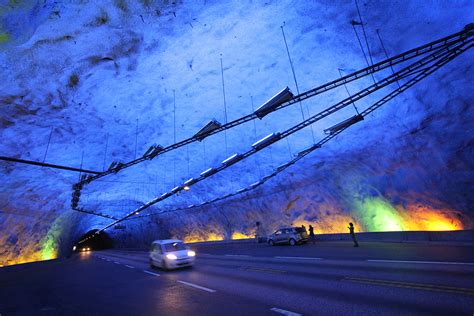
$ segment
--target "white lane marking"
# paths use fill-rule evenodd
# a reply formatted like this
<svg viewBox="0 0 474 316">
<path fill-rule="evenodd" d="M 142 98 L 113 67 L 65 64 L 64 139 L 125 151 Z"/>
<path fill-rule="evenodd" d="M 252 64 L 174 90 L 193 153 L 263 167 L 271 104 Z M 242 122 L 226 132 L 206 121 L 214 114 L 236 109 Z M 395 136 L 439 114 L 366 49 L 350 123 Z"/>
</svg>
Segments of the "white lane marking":
<svg viewBox="0 0 474 316">
<path fill-rule="evenodd" d="M 186 285 L 199 289 L 212 293 L 217 291 L 209 288 L 204 287 L 191 283 L 179 280 L 177 280 L 177 282 L 182 284 Z"/>
<path fill-rule="evenodd" d="M 245 255 L 233 254 L 227 254 L 224 256 L 233 257 L 250 257 L 249 255 Z"/>
<path fill-rule="evenodd" d="M 156 276 L 160 276 L 160 274 L 152 272 L 145 270 L 143 270 L 143 272 L 148 274 Z"/>
<path fill-rule="evenodd" d="M 269 309 L 274 312 L 289 316 L 301 316 L 302 314 L 297 313 L 281 309 L 277 308 L 274 307 L 274 308 Z"/>
<path fill-rule="evenodd" d="M 122 263 L 118 262 L 114 261 L 115 264 L 120 264 Z"/>
<path fill-rule="evenodd" d="M 424 261 L 412 261 L 392 260 L 368 260 L 366 261 L 372 262 L 376 262 L 395 263 L 405 263 L 424 264 L 437 264 L 456 265 L 474 265 L 474 263 L 464 262 L 444 262 Z"/>
<path fill-rule="evenodd" d="M 322 260 L 322 258 L 312 257 L 297 257 L 281 256 L 276 256 L 273 258 L 282 259 L 293 259 L 310 260 Z"/>
<path fill-rule="evenodd" d="M 129 268 L 133 269 L 136 267 L 129 265 L 124 265 Z"/>
</svg>

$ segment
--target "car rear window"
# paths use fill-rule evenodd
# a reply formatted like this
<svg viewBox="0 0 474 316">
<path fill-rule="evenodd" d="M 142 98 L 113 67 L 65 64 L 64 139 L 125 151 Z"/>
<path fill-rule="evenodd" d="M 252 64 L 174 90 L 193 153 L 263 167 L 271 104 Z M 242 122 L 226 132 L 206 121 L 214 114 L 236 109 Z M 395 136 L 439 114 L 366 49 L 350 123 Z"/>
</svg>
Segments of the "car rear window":
<svg viewBox="0 0 474 316">
<path fill-rule="evenodd" d="M 164 244 L 164 247 L 166 252 L 170 252 L 182 250 L 186 250 L 184 243 L 180 242 L 176 242 L 174 243 L 170 243 Z"/>
<path fill-rule="evenodd" d="M 299 227 L 297 227 L 296 230 L 296 232 L 301 233 L 305 232 L 305 230 L 303 228 Z"/>
</svg>

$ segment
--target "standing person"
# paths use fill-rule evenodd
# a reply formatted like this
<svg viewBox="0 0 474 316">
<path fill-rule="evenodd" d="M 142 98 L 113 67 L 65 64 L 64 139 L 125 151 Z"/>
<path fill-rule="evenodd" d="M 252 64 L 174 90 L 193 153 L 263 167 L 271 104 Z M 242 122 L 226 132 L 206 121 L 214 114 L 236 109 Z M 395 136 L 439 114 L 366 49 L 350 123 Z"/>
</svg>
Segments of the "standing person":
<svg viewBox="0 0 474 316">
<path fill-rule="evenodd" d="M 263 227 L 260 222 L 256 222 L 256 241 L 257 243 L 266 242 L 267 238 L 266 230 Z"/>
<path fill-rule="evenodd" d="M 313 244 L 315 244 L 315 240 L 314 229 L 312 225 L 309 225 L 309 234 L 310 240 L 311 240 Z"/>
<path fill-rule="evenodd" d="M 307 231 L 305 226 L 304 225 L 303 223 L 301 226 L 301 228 L 305 231 Z"/>
<path fill-rule="evenodd" d="M 256 236 L 255 234 L 256 243 L 260 243 L 261 233 L 261 228 L 260 224 L 261 225 L 259 221 L 257 221 L 256 224 Z"/>
<path fill-rule="evenodd" d="M 356 239 L 354 230 L 354 226 L 352 222 L 350 222 L 348 228 L 350 232 L 350 234 L 354 243 L 354 247 L 359 247 L 358 243 Z"/>
</svg>

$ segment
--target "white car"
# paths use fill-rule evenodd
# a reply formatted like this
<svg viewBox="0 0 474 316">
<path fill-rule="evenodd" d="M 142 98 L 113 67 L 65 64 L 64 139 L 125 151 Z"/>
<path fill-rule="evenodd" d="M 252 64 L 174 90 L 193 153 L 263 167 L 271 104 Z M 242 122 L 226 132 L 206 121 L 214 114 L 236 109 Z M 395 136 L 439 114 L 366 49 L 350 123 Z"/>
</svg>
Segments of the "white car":
<svg viewBox="0 0 474 316">
<path fill-rule="evenodd" d="M 165 270 L 178 268 L 182 267 L 193 266 L 195 259 L 195 252 L 187 248 L 184 243 L 180 240 L 172 239 L 167 240 L 157 240 L 152 243 L 150 253 L 150 267 L 157 267 L 161 268 Z"/>
</svg>

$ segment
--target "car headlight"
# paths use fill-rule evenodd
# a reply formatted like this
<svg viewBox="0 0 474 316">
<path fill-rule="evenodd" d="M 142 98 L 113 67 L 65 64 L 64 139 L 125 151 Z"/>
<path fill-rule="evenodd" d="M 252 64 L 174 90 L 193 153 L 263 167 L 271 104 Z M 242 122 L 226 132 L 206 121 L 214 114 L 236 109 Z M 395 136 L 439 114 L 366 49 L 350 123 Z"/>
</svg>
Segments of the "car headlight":
<svg viewBox="0 0 474 316">
<path fill-rule="evenodd" d="M 187 252 L 187 255 L 190 257 L 194 257 L 196 254 L 194 251 L 190 250 Z"/>
<path fill-rule="evenodd" d="M 177 258 L 177 256 L 173 254 L 167 254 L 166 257 L 171 260 L 176 260 Z"/>
</svg>

